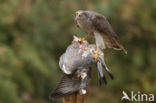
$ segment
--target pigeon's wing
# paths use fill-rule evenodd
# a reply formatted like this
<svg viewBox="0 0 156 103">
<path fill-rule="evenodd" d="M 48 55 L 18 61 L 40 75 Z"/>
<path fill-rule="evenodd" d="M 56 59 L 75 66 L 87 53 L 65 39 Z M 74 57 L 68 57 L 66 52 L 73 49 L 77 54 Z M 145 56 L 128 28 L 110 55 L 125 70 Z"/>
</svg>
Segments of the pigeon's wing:
<svg viewBox="0 0 156 103">
<path fill-rule="evenodd" d="M 60 58 L 59 64 L 62 71 L 66 74 L 72 74 L 77 68 L 77 66 L 81 65 L 77 63 L 81 62 L 81 57 L 80 59 L 81 55 L 79 52 L 80 49 L 78 43 L 74 43 L 70 45 L 69 45 L 66 50 L 66 51 Z M 78 65 L 75 65 L 76 64 Z"/>
<path fill-rule="evenodd" d="M 107 81 L 103 71 L 102 64 L 99 62 L 97 62 L 97 65 L 99 77 L 99 82 L 101 86 L 102 83 L 107 84 Z"/>
<path fill-rule="evenodd" d="M 62 68 L 64 61 L 64 55 L 63 53 L 60 57 L 59 63 L 59 67 Z"/>
<path fill-rule="evenodd" d="M 61 79 L 61 80 L 55 90 L 51 93 L 49 97 L 52 99 L 63 97 L 71 94 L 78 91 L 80 87 L 80 82 L 81 84 L 80 80 L 76 79 L 74 79 L 73 80 L 72 75 L 66 75 L 64 74 Z"/>
<path fill-rule="evenodd" d="M 105 63 L 103 55 L 102 57 L 99 57 L 99 61 L 105 69 L 108 74 L 113 81 L 114 77 Z"/>
<path fill-rule="evenodd" d="M 124 47 L 120 44 L 118 38 L 116 34 L 113 30 L 111 26 L 105 16 L 102 15 L 94 12 L 91 12 L 91 16 L 92 15 L 90 19 L 91 19 L 93 25 L 96 31 L 100 32 L 104 39 L 105 43 L 106 44 L 108 48 L 112 48 L 116 50 L 123 50 L 126 54 L 127 52 Z"/>
</svg>

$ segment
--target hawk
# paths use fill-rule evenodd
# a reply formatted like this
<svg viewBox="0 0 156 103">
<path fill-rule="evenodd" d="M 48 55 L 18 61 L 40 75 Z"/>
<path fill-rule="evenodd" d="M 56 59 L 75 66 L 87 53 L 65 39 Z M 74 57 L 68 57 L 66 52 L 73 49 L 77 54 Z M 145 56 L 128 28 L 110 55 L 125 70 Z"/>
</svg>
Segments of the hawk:
<svg viewBox="0 0 156 103">
<path fill-rule="evenodd" d="M 125 49 L 119 42 L 117 34 L 114 32 L 110 24 L 106 18 L 106 17 L 101 14 L 100 14 L 96 12 L 90 11 L 86 11 L 80 10 L 76 12 L 75 21 L 77 26 L 83 30 L 88 33 L 88 35 L 94 34 L 95 40 L 96 40 L 96 44 L 99 49 L 103 49 L 105 48 L 105 44 L 108 48 L 112 48 L 116 50 L 120 50 L 125 51 L 123 52 L 127 54 L 127 51 Z M 81 40 L 83 40 L 87 38 L 87 35 L 86 37 Z"/>
</svg>

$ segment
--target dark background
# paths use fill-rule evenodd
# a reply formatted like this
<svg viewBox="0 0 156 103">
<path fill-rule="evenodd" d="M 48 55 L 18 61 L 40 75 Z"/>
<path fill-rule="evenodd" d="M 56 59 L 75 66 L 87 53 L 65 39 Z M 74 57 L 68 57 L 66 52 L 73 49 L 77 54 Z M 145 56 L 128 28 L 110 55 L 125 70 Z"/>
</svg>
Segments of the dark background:
<svg viewBox="0 0 156 103">
<path fill-rule="evenodd" d="M 58 63 L 60 55 L 64 52 L 66 48 L 71 42 L 73 34 L 81 37 L 86 36 L 84 32 L 76 27 L 73 19 L 77 10 L 92 10 L 105 15 L 118 35 L 122 44 L 124 45 L 128 52 L 127 56 L 122 52 L 109 49 L 105 50 L 105 59 L 106 63 L 111 70 L 115 77 L 115 80 L 111 81 L 108 77 L 109 82 L 107 86 L 98 86 L 97 73 L 93 73 L 94 78 L 91 83 L 90 90 L 89 103 L 120 103 L 123 90 L 129 93 L 132 91 L 139 91 L 142 93 L 156 93 L 156 0 L 1 0 L 0 3 L 0 103 L 61 103 L 61 99 L 51 101 L 48 97 L 50 93 L 56 86 L 60 79 L 61 73 L 59 69 Z"/>
</svg>

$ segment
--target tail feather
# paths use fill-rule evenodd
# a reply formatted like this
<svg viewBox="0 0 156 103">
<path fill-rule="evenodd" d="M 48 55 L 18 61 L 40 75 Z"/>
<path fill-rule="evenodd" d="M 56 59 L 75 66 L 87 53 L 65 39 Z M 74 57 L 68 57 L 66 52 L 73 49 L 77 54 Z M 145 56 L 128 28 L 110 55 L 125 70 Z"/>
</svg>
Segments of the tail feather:
<svg viewBox="0 0 156 103">
<path fill-rule="evenodd" d="M 103 58 L 101 58 L 101 61 L 103 66 L 108 74 L 113 81 L 114 79 L 114 77 L 107 66 L 106 65 Z"/>
<path fill-rule="evenodd" d="M 114 79 L 114 77 L 111 73 L 107 71 L 108 74 L 113 81 Z"/>
<path fill-rule="evenodd" d="M 119 41 L 114 38 L 113 38 L 111 42 L 112 42 L 113 46 L 113 49 L 118 50 L 122 50 L 126 55 L 127 53 L 127 52 L 125 48 L 124 49 L 123 45 L 120 44 Z"/>
<path fill-rule="evenodd" d="M 50 94 L 50 98 L 53 99 L 63 97 L 71 94 L 78 91 L 80 86 L 80 80 L 72 79 L 72 75 L 65 75 L 65 73 L 62 77 L 60 82 L 54 91 Z"/>
<path fill-rule="evenodd" d="M 107 85 L 107 81 L 104 73 L 103 70 L 101 62 L 97 62 L 97 65 L 99 77 L 99 80 L 100 86 L 103 82 L 106 86 Z"/>
<path fill-rule="evenodd" d="M 107 85 L 107 80 L 105 76 L 105 74 L 103 77 L 99 77 L 99 84 L 102 85 L 102 84 Z"/>
<path fill-rule="evenodd" d="M 103 66 L 104 68 L 112 80 L 114 79 L 114 77 L 105 63 L 104 58 L 105 57 L 101 56 L 99 58 L 99 62 L 97 64 L 98 69 L 99 73 L 100 78 L 101 77 L 99 81 L 101 84 L 102 82 L 100 81 L 103 81 L 104 84 L 107 84 L 107 81 L 103 71 Z"/>
<path fill-rule="evenodd" d="M 104 40 L 107 47 L 109 48 L 113 48 L 115 50 L 122 50 L 126 55 L 127 53 L 127 52 L 125 48 L 124 49 L 123 45 L 120 44 L 118 38 L 116 37 L 111 37 L 104 35 L 103 36 Z"/>
</svg>

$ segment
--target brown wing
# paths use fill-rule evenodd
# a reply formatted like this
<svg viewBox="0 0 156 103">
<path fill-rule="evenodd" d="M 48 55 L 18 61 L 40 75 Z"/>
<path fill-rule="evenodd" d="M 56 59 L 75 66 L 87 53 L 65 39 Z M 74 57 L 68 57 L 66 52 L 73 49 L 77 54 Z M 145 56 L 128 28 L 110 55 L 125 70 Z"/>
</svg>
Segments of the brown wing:
<svg viewBox="0 0 156 103">
<path fill-rule="evenodd" d="M 93 13 L 93 15 L 91 19 L 92 21 L 92 23 L 97 31 L 101 33 L 104 39 L 105 43 L 106 44 L 108 48 L 112 48 L 116 50 L 123 50 L 126 54 L 127 52 L 124 48 L 119 42 L 118 38 L 116 34 L 113 30 L 107 19 L 103 16 L 97 13 Z"/>
</svg>

